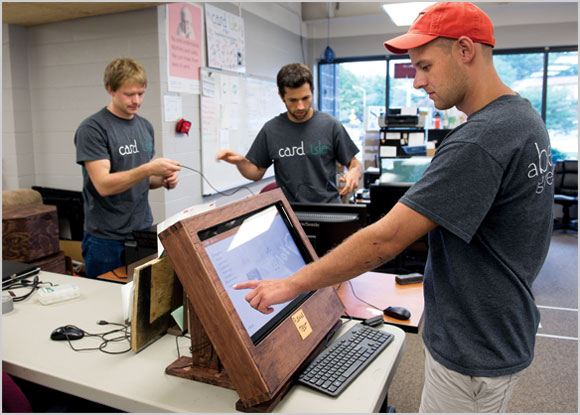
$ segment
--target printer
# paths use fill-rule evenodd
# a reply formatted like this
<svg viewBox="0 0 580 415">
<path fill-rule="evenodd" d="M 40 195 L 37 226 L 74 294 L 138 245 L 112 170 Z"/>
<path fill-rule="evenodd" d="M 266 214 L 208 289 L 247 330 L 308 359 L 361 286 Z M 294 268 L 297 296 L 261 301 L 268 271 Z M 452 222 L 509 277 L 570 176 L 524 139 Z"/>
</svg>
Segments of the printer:
<svg viewBox="0 0 580 415">
<path fill-rule="evenodd" d="M 425 125 L 425 115 L 419 115 L 418 108 L 411 109 L 407 108 L 403 110 L 399 108 L 388 109 L 387 114 L 380 114 L 378 121 L 380 128 L 423 128 Z"/>
</svg>

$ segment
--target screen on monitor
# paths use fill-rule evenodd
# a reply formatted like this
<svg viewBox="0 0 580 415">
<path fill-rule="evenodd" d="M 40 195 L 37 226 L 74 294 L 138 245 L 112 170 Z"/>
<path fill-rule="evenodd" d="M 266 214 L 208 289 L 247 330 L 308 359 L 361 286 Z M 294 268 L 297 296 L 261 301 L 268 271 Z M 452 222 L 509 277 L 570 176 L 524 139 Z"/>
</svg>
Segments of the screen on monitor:
<svg viewBox="0 0 580 415">
<path fill-rule="evenodd" d="M 302 302 L 307 295 L 302 295 L 292 301 L 274 306 L 274 311 L 270 314 L 263 314 L 252 308 L 245 299 L 246 292 L 232 289 L 233 285 L 247 280 L 280 279 L 290 276 L 313 260 L 304 247 L 280 204 L 274 204 L 258 211 L 247 214 L 198 233 L 200 240 L 244 326 L 255 345 L 284 318 Z"/>
<path fill-rule="evenodd" d="M 420 179 L 427 168 L 430 165 L 431 157 L 410 157 L 406 158 L 381 158 L 381 170 L 380 183 L 401 184 L 406 185 L 414 183 Z"/>
</svg>

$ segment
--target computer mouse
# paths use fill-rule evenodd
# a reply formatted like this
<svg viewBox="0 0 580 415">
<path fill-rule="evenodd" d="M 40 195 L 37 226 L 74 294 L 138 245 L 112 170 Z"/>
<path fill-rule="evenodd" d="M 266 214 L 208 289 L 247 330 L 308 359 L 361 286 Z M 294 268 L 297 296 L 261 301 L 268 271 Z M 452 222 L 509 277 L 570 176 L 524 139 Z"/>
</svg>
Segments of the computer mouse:
<svg viewBox="0 0 580 415">
<path fill-rule="evenodd" d="M 399 320 L 407 320 L 410 318 L 411 314 L 409 310 L 403 307 L 397 306 L 390 306 L 383 310 L 385 315 Z"/>
<path fill-rule="evenodd" d="M 85 334 L 83 330 L 75 326 L 69 325 L 56 328 L 51 334 L 51 340 L 74 340 L 81 339 Z"/>
</svg>

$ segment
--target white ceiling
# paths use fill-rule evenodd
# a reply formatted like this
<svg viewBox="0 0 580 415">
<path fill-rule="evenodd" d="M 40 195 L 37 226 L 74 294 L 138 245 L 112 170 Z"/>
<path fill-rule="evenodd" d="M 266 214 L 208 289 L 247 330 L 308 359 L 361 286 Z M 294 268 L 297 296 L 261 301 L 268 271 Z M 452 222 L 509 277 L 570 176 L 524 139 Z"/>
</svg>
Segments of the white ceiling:
<svg viewBox="0 0 580 415">
<path fill-rule="evenodd" d="M 316 20 L 331 18 L 340 18 L 361 16 L 380 15 L 384 14 L 381 5 L 387 2 L 302 2 L 302 20 L 305 22 Z"/>
<path fill-rule="evenodd" d="M 381 16 L 386 15 L 380 5 L 388 3 L 396 3 L 387 1 L 372 1 L 370 2 L 356 1 L 354 2 L 302 2 L 302 20 L 305 22 L 328 19 L 329 15 L 331 19 L 347 18 L 365 16 Z M 574 6 L 574 2 L 553 2 L 549 1 L 541 2 L 485 2 L 475 2 L 473 3 L 487 12 L 488 10 L 492 12 L 508 9 L 517 6 L 518 9 L 531 11 L 535 9 L 541 9 L 554 4 L 558 7 L 564 3 L 573 3 L 569 6 Z M 525 19 L 525 12 L 521 17 Z M 576 21 L 578 16 L 575 14 Z"/>
<path fill-rule="evenodd" d="M 373 1 L 337 2 L 254 2 L 243 1 L 229 3 L 262 15 L 265 19 L 309 38 L 327 38 L 329 29 L 328 18 L 330 13 L 330 33 L 332 37 L 344 37 L 377 34 L 399 33 L 407 31 L 407 27 L 398 27 L 394 25 L 380 7 L 384 2 Z M 148 7 L 166 3 L 160 2 L 9 2 L 3 1 L 2 6 L 2 23 L 18 24 L 28 26 L 103 14 L 116 13 Z M 496 27 L 538 24 L 555 24 L 565 22 L 578 22 L 578 2 L 556 2 L 546 1 L 544 2 L 476 2 L 490 17 Z M 305 30 L 300 29 L 301 24 Z"/>
<path fill-rule="evenodd" d="M 555 24 L 569 22 L 578 22 L 578 2 L 553 2 L 547 1 L 545 2 L 476 2 L 475 4 L 489 15 L 495 27 L 543 24 Z M 409 26 L 396 27 L 379 6 L 385 2 L 332 2 L 331 6 L 330 37 L 347 37 L 377 34 L 405 33 Z M 328 36 L 328 3 L 318 2 L 303 2 L 302 7 L 302 19 L 307 28 L 307 38 L 324 38 Z"/>
</svg>

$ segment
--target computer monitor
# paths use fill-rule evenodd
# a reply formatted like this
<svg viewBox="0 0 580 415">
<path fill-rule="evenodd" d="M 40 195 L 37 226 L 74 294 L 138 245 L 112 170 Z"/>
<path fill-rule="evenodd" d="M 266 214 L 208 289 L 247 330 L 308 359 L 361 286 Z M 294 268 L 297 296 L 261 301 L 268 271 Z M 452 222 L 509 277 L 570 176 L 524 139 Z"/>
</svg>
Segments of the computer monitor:
<svg viewBox="0 0 580 415">
<path fill-rule="evenodd" d="M 282 278 L 292 274 L 317 257 L 288 202 L 279 188 L 181 220 L 161 233 L 160 239 L 184 288 L 192 308 L 207 334 L 228 376 L 242 403 L 249 407 L 271 400 L 287 386 L 291 378 L 337 323 L 345 309 L 338 296 L 331 287 L 303 294 L 289 302 L 275 307 L 273 313 L 264 315 L 250 307 L 244 298 L 248 291 L 233 291 L 232 284 L 250 279 Z"/>
<path fill-rule="evenodd" d="M 349 236 L 367 225 L 367 216 L 366 205 L 360 204 L 324 203 L 290 203 L 293 209 L 318 256 L 320 257 L 339 244 Z"/>
<path fill-rule="evenodd" d="M 452 130 L 450 129 L 428 129 L 427 132 L 427 137 L 428 141 L 435 142 L 435 148 L 436 148 L 441 144 L 444 139 Z"/>
<path fill-rule="evenodd" d="M 37 191 L 41 194 L 44 204 L 56 206 L 59 224 L 59 235 L 60 239 L 72 240 L 77 241 L 82 241 L 84 232 L 84 213 L 82 192 L 53 188 L 36 186 L 32 186 L 32 189 Z"/>
<path fill-rule="evenodd" d="M 233 285 L 248 280 L 261 280 L 265 278 L 281 279 L 292 275 L 313 259 L 303 244 L 298 241 L 298 235 L 293 229 L 281 206 L 274 204 L 197 233 L 216 272 L 253 343 L 258 344 L 288 313 L 302 303 L 308 294 L 304 294 L 289 302 L 274 306 L 274 311 L 270 314 L 263 314 L 253 309 L 245 299 L 246 292 L 232 289 Z"/>
<path fill-rule="evenodd" d="M 370 185 L 369 222 L 377 222 L 392 209 L 415 182 L 419 180 L 430 164 L 432 157 L 412 157 L 408 158 L 381 159 L 381 177 L 378 184 Z M 424 272 L 427 252 L 427 238 L 425 237 L 417 241 L 392 260 L 376 269 L 385 272 L 403 274 L 413 272 Z"/>
<path fill-rule="evenodd" d="M 400 185 L 408 187 L 420 179 L 431 162 L 431 157 L 418 157 L 398 158 L 382 158 L 380 167 L 381 171 L 380 179 L 379 180 L 381 184 Z"/>
<path fill-rule="evenodd" d="M 431 157 L 411 157 L 407 158 L 385 158 L 381 159 L 381 175 L 378 184 L 371 185 L 370 191 L 369 222 L 375 222 L 389 212 L 412 185 L 421 178 L 431 161 Z"/>
</svg>

